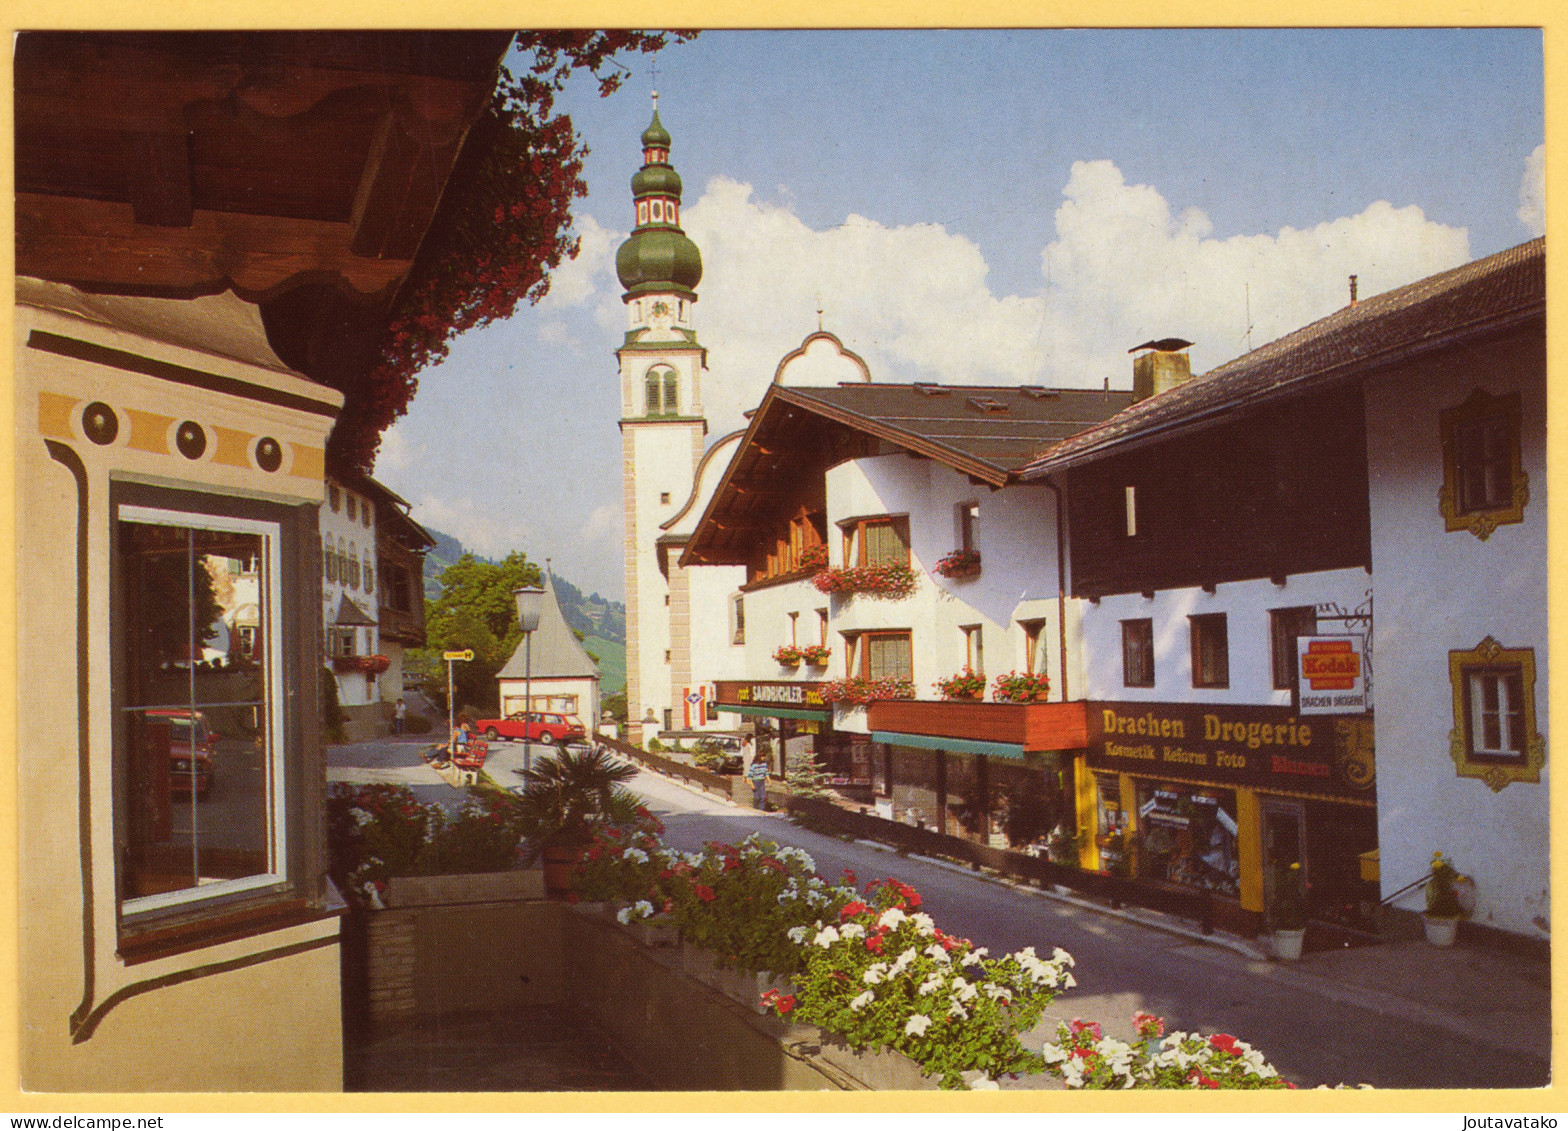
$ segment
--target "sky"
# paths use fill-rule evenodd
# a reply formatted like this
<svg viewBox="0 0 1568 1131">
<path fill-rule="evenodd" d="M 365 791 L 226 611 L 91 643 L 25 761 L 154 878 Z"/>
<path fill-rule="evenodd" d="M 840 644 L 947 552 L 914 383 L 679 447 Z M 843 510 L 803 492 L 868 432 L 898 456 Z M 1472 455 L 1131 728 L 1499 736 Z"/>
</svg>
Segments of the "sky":
<svg viewBox="0 0 1568 1131">
<path fill-rule="evenodd" d="M 649 59 L 638 55 L 620 92 L 601 100 L 591 82 L 575 82 L 561 102 L 591 151 L 584 167 L 590 194 L 573 209 L 582 252 L 558 271 L 543 302 L 457 339 L 446 362 L 423 373 L 410 413 L 385 434 L 375 476 L 411 502 L 415 518 L 494 558 L 520 548 L 588 591 L 623 597 L 618 346 L 627 322 L 612 259 L 633 223 L 630 189 L 656 80 L 661 120 L 672 136 L 671 161 L 684 181 L 682 225 L 704 256 L 694 327 L 710 354 L 703 388 L 711 441 L 744 424 L 783 357 L 820 324 L 868 362 L 874 380 L 1130 388 L 1129 348 L 1154 337 L 1188 338 L 1195 372 L 1206 371 L 1344 306 L 1354 272 L 1362 299 L 1545 233 L 1542 38 L 1534 29 L 1271 30 L 711 31 Z"/>
</svg>

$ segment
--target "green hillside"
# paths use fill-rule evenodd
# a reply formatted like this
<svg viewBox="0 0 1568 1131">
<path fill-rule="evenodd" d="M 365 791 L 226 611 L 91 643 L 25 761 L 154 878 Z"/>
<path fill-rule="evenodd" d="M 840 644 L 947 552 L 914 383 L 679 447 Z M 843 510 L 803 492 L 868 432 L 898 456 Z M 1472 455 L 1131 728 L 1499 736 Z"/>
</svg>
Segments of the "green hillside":
<svg viewBox="0 0 1568 1131">
<path fill-rule="evenodd" d="M 588 636 L 583 641 L 584 647 L 598 659 L 601 678 L 600 689 L 601 696 L 607 696 L 624 689 L 626 684 L 625 644 L 595 636 Z"/>
</svg>

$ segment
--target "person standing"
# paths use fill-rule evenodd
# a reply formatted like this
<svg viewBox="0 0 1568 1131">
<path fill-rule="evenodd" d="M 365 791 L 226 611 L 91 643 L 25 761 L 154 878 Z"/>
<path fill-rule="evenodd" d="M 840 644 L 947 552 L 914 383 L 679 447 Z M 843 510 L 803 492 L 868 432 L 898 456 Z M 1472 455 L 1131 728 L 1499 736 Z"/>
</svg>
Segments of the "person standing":
<svg viewBox="0 0 1568 1131">
<path fill-rule="evenodd" d="M 405 734 L 405 726 L 407 709 L 404 698 L 399 698 L 396 702 L 394 713 L 394 733 L 399 736 Z"/>
<path fill-rule="evenodd" d="M 753 806 L 760 810 L 766 810 L 766 789 L 768 777 L 768 762 L 766 753 L 755 748 L 752 738 L 748 736 L 743 745 L 743 763 L 745 763 L 747 752 L 751 753 L 749 764 L 745 764 L 745 773 L 753 788 Z"/>
</svg>

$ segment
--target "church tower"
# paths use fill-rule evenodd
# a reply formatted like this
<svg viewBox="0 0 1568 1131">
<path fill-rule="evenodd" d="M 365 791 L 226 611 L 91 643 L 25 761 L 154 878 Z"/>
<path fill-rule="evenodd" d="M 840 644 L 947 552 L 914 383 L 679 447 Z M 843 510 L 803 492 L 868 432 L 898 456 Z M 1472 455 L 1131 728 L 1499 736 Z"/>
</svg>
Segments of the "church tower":
<svg viewBox="0 0 1568 1131">
<path fill-rule="evenodd" d="M 700 251 L 680 228 L 681 179 L 669 162 L 671 138 L 659 120 L 655 93 L 653 119 L 642 135 L 643 164 L 631 180 L 636 227 L 617 252 L 616 265 L 628 314 L 628 330 L 618 351 L 622 398 L 623 476 L 628 736 L 632 742 L 681 723 L 680 685 L 690 681 L 690 620 L 683 586 L 672 603 L 671 574 L 681 547 L 661 540 L 661 526 L 688 501 L 704 451 L 707 426 L 701 404 L 701 381 L 707 356 L 691 324 L 702 268 Z"/>
</svg>

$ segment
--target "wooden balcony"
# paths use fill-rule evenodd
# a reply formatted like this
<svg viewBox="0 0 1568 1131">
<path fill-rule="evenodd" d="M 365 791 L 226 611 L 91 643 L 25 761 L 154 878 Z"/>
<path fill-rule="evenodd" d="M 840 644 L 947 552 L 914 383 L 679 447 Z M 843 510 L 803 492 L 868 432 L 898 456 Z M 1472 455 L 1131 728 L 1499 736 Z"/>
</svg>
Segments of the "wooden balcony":
<svg viewBox="0 0 1568 1131">
<path fill-rule="evenodd" d="M 874 702 L 868 709 L 868 723 L 870 730 L 1020 746 L 1024 751 L 1075 750 L 1084 748 L 1088 740 L 1088 715 L 1084 701 L 1019 704 L 966 701 L 889 701 Z"/>
</svg>

